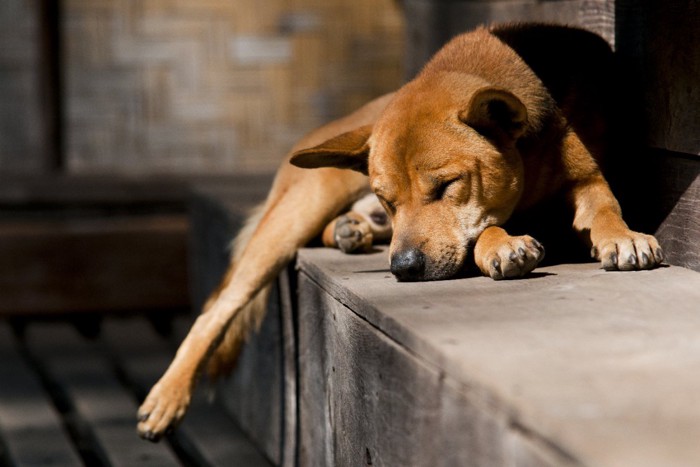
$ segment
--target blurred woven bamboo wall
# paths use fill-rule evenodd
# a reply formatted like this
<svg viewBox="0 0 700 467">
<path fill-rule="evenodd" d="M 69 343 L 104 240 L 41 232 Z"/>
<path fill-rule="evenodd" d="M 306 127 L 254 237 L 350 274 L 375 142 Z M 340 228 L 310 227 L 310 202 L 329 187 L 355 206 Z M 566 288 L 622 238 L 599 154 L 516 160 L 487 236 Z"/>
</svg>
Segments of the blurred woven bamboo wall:
<svg viewBox="0 0 700 467">
<path fill-rule="evenodd" d="M 365 101 L 399 85 L 402 73 L 403 38 L 401 13 L 394 0 L 67 0 L 63 1 L 65 156 L 70 173 L 211 173 L 273 170 L 293 142 L 302 134 L 322 122 L 352 110 Z"/>
<path fill-rule="evenodd" d="M 46 121 L 42 116 L 44 98 L 39 67 L 39 30 L 38 5 L 36 1 L 24 0 L 0 0 L 0 174 L 9 173 L 30 173 L 47 169 L 48 161 L 46 134 Z"/>
</svg>

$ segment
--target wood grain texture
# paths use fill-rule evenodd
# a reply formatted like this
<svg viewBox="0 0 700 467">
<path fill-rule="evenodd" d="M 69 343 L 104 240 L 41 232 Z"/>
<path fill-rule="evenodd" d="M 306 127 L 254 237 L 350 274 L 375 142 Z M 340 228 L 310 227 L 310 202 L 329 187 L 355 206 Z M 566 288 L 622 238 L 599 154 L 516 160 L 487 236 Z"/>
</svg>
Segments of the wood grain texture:
<svg viewBox="0 0 700 467">
<path fill-rule="evenodd" d="M 298 429 L 299 425 L 298 408 L 298 357 L 297 350 L 298 346 L 297 339 L 297 302 L 296 298 L 297 288 L 296 275 L 291 265 L 282 272 L 278 279 L 278 286 L 280 301 L 283 350 L 283 374 L 284 378 L 283 399 L 283 420 L 281 458 L 280 467 L 293 467 L 297 465 L 297 458 L 299 439 Z"/>
<path fill-rule="evenodd" d="M 311 439 L 332 440 L 330 452 L 327 441 L 305 446 L 320 450 L 323 460 L 337 455 L 342 442 L 358 447 L 343 438 L 356 433 L 345 425 L 359 422 L 363 410 L 352 411 L 356 418 L 339 418 L 337 405 L 359 404 L 360 408 L 379 411 L 371 423 L 380 423 L 397 415 L 391 404 L 417 404 L 411 416 L 418 425 L 391 424 L 399 429 L 409 426 L 418 433 L 434 421 L 436 406 L 433 395 L 443 389 L 429 388 L 434 378 L 407 372 L 405 378 L 388 379 L 386 384 L 377 381 L 382 371 L 392 371 L 394 360 L 377 365 L 393 352 L 372 350 L 382 342 L 403 350 L 446 381 L 453 380 L 465 393 L 470 403 L 448 413 L 475 406 L 483 410 L 487 420 L 495 420 L 495 426 L 485 422 L 475 424 L 489 436 L 499 439 L 499 425 L 528 445 L 520 459 L 531 463 L 531 454 L 543 450 L 559 462 L 581 465 L 687 466 L 700 461 L 695 439 L 700 435 L 700 413 L 695 402 L 700 382 L 694 369 L 700 361 L 700 348 L 693 343 L 700 328 L 700 273 L 676 267 L 633 273 L 611 273 L 600 270 L 597 264 L 563 265 L 538 269 L 531 279 L 497 282 L 481 277 L 418 284 L 397 283 L 388 272 L 385 253 L 356 258 L 325 249 L 301 250 L 298 262 L 303 274 L 322 289 L 305 308 L 329 315 L 309 321 L 308 331 L 300 318 L 300 361 L 315 368 L 309 383 L 300 370 L 300 401 L 310 399 L 304 395 L 310 383 L 314 410 L 306 414 L 302 405 L 300 425 L 309 427 Z M 409 394 L 388 403 L 386 411 L 373 404 L 375 383 L 389 393 Z M 333 362 L 347 362 L 350 378 L 342 383 L 333 383 Z M 352 322 L 375 329 L 376 342 L 337 316 L 343 311 Z M 468 428 L 450 430 L 445 436 L 468 436 Z M 334 328 L 330 339 L 302 337 L 328 334 Z M 329 341 L 343 340 L 333 351 Z M 303 352 L 307 341 L 312 345 L 309 352 Z M 499 451 L 500 444 L 485 443 Z M 411 453 L 414 446 L 400 446 Z M 403 372 L 409 367 L 396 364 Z"/>
<path fill-rule="evenodd" d="M 347 465 L 516 466 L 567 466 L 575 463 L 557 453 L 548 452 L 510 425 L 503 406 L 486 391 L 459 382 L 392 339 L 334 299 L 303 274 L 300 280 L 299 349 L 299 400 L 300 414 L 299 465 Z"/>
<path fill-rule="evenodd" d="M 662 166 L 658 173 L 659 179 L 659 189 L 653 204 L 661 217 L 661 221 L 657 228 L 655 233 L 663 248 L 669 263 L 686 267 L 700 272 L 700 160 L 683 156 L 665 153 L 655 157 L 663 159 L 657 163 Z"/>
</svg>

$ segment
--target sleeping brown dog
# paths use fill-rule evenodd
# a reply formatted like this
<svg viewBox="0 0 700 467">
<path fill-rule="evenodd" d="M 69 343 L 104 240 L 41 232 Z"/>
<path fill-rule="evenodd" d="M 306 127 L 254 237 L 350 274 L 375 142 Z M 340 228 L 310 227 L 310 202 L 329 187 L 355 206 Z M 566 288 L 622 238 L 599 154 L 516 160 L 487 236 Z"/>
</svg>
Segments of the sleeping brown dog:
<svg viewBox="0 0 700 467">
<path fill-rule="evenodd" d="M 143 437 L 154 441 L 183 417 L 199 372 L 207 367 L 214 372 L 228 366 L 246 334 L 263 312 L 267 286 L 303 245 L 322 234 L 325 243 L 350 251 L 367 248 L 373 242 L 391 236 L 390 269 L 399 280 L 434 280 L 452 277 L 464 267 L 470 252 L 482 273 L 495 279 L 520 277 L 532 271 L 543 257 L 543 247 L 531 236 L 512 236 L 502 227 L 514 212 L 520 212 L 558 195 L 566 198 L 573 212 L 573 227 L 605 269 L 631 270 L 653 268 L 664 259 L 660 248 L 654 237 L 630 231 L 621 216 L 620 208 L 599 168 L 606 151 L 609 128 L 606 119 L 614 102 L 604 83 L 612 52 L 601 38 L 577 29 L 537 25 L 512 25 L 482 29 L 456 37 L 437 54 L 417 77 L 394 93 L 373 101 L 351 115 L 320 128 L 302 140 L 279 171 L 267 201 L 240 234 L 228 273 L 185 339 L 169 369 L 151 391 L 140 410 L 138 430 Z M 390 227 L 370 201 L 363 200 L 350 214 L 341 213 L 372 189 L 390 218 Z"/>
</svg>

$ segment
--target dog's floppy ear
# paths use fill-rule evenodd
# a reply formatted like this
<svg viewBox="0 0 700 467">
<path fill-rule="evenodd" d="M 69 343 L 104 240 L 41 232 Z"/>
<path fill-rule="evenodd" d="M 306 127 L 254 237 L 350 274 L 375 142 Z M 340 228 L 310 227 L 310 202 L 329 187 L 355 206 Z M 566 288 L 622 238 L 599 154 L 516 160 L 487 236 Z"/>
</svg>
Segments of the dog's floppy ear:
<svg viewBox="0 0 700 467">
<path fill-rule="evenodd" d="M 289 161 L 294 165 L 303 168 L 312 168 L 331 167 L 356 170 L 364 174 L 368 173 L 367 161 L 369 153 L 369 145 L 368 141 L 372 131 L 372 125 L 367 125 L 335 137 L 317 146 L 295 152 Z"/>
<path fill-rule="evenodd" d="M 467 124 L 485 136 L 498 139 L 505 137 L 515 140 L 521 136 L 525 130 L 527 119 L 527 110 L 523 103 L 513 94 L 505 90 L 493 87 L 485 87 L 476 91 L 472 97 L 467 109 L 461 112 L 459 116 L 460 120 Z"/>
</svg>

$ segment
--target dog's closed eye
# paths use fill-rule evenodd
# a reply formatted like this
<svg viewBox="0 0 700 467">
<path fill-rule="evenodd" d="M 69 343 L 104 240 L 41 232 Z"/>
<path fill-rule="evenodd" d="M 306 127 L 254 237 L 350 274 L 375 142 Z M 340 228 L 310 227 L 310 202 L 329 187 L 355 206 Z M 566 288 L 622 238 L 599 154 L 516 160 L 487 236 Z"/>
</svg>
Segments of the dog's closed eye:
<svg viewBox="0 0 700 467">
<path fill-rule="evenodd" d="M 396 207 L 394 203 L 387 200 L 385 197 L 378 193 L 375 193 L 377 197 L 387 213 L 393 216 L 396 212 Z"/>
<path fill-rule="evenodd" d="M 458 198 L 464 185 L 464 178 L 460 176 L 441 181 L 438 181 L 433 188 L 432 193 L 430 197 L 432 201 L 437 201 L 447 199 Z"/>
<path fill-rule="evenodd" d="M 450 188 L 453 188 L 456 183 L 459 179 L 454 179 L 442 182 L 441 182 L 435 187 L 433 194 L 433 200 L 440 200 L 444 198 L 450 194 Z"/>
</svg>

